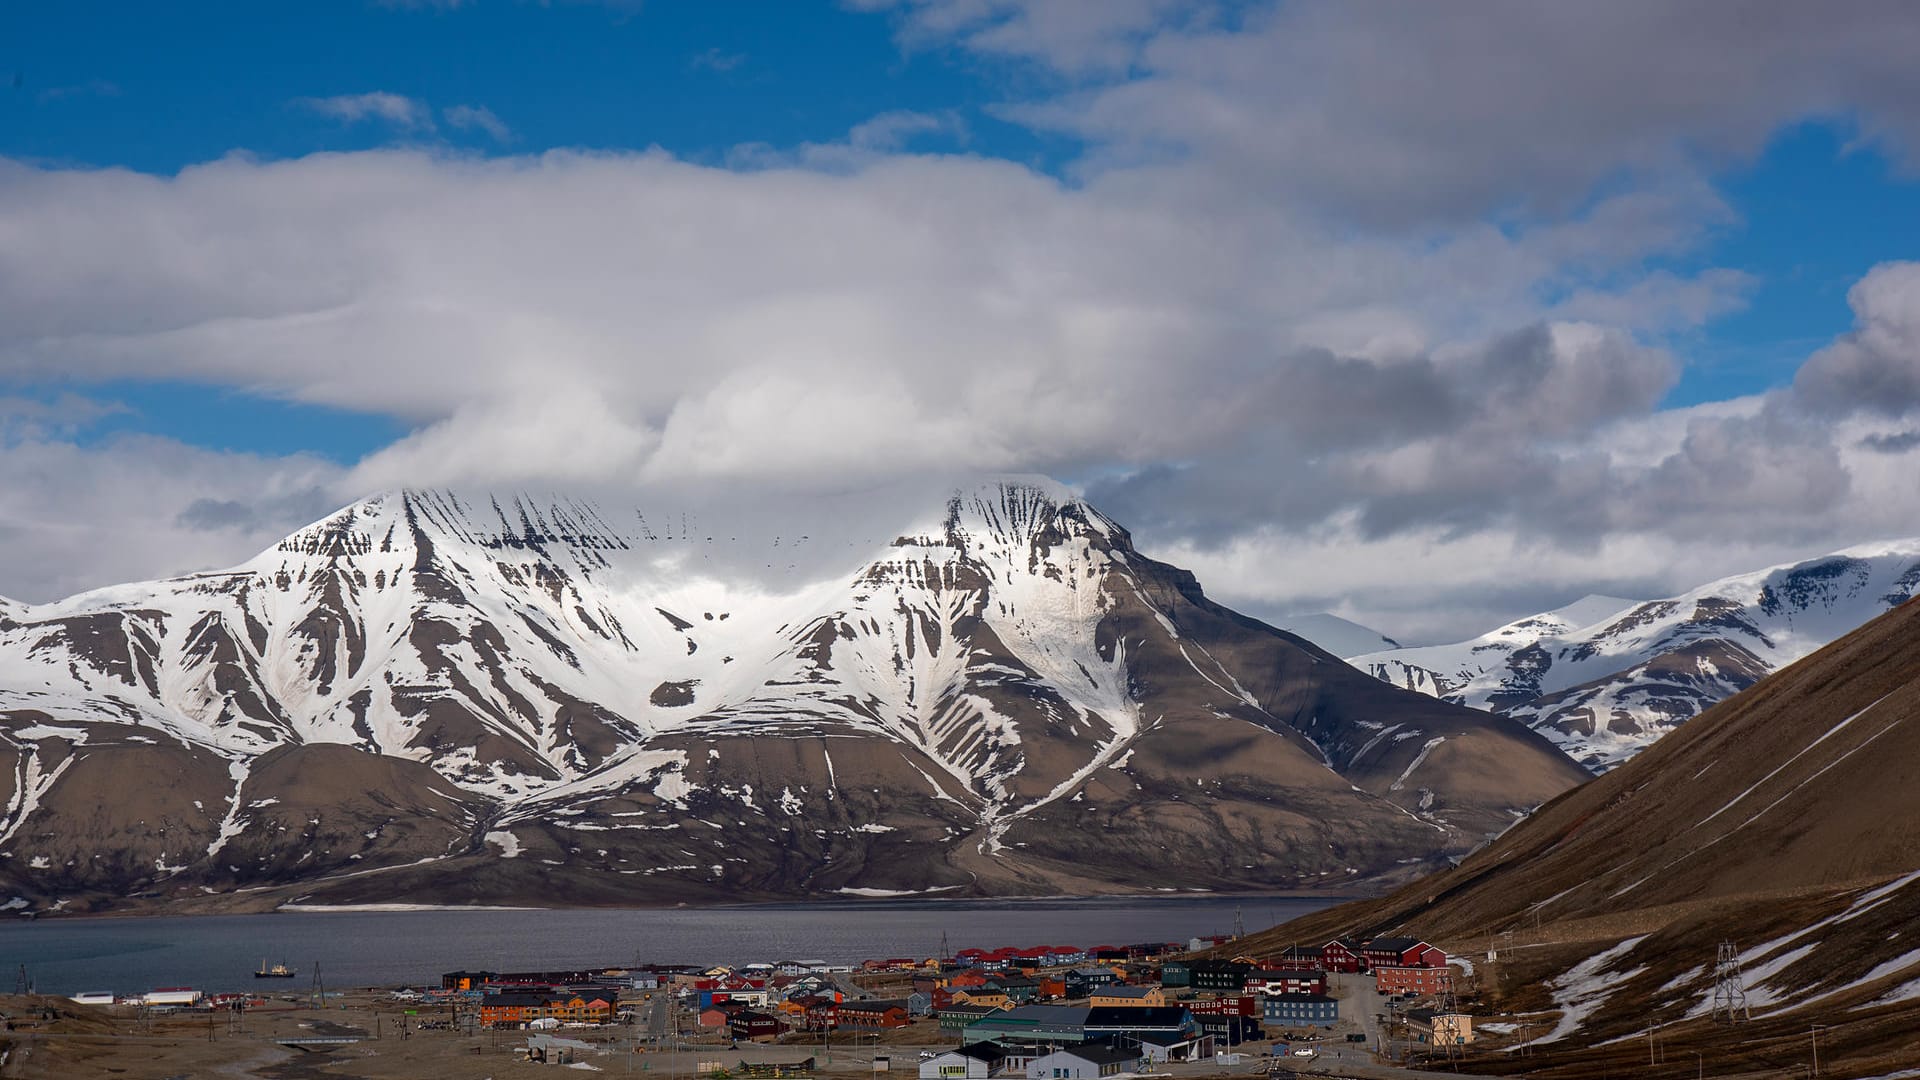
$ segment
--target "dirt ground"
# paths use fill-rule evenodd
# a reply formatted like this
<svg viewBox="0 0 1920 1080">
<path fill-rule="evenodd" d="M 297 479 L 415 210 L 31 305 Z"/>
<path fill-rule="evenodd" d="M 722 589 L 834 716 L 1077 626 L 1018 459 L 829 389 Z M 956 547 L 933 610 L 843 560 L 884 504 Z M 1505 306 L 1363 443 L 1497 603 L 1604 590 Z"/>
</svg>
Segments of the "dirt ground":
<svg viewBox="0 0 1920 1080">
<path fill-rule="evenodd" d="M 448 1020 L 447 1008 L 397 1002 L 382 991 L 344 993 L 320 1011 L 298 1003 L 274 1002 L 241 1015 L 191 1013 L 143 1019 L 130 1010 L 77 1006 L 63 999 L 0 997 L 0 1012 L 13 1019 L 13 1028 L 0 1034 L 7 1048 L 0 1076 L 6 1080 L 65 1080 L 78 1077 L 114 1077 L 126 1080 L 508 1080 L 515 1077 L 557 1077 L 584 1073 L 691 1080 L 713 1062 L 734 1071 L 740 1062 L 794 1062 L 813 1056 L 817 1073 L 872 1077 L 874 1056 L 890 1056 L 894 1077 L 917 1076 L 919 1048 L 956 1041 L 927 1020 L 881 1037 L 836 1033 L 825 1047 L 813 1040 L 783 1045 L 730 1044 L 718 1036 L 694 1037 L 667 1051 L 646 1048 L 642 1026 L 564 1029 L 552 1034 L 594 1045 L 572 1069 L 518 1060 L 514 1050 L 527 1046 L 527 1032 L 421 1028 Z M 361 1041 L 312 1051 L 282 1046 L 277 1039 L 347 1038 Z"/>
<path fill-rule="evenodd" d="M 120 1077 L 129 1080 L 478 1080 L 573 1075 L 573 1071 L 517 1060 L 514 1050 L 525 1046 L 527 1033 L 512 1031 L 420 1030 L 420 1023 L 445 1019 L 446 1009 L 395 1002 L 380 992 L 345 994 L 322 1010 L 280 1002 L 250 1010 L 237 1019 L 225 1013 L 194 1013 L 143 1020 L 130 1010 L 89 1009 L 45 998 L 62 1015 L 42 1022 L 31 999 L 7 998 L 0 1008 L 15 1019 L 13 1029 L 0 1035 L 8 1044 L 0 1077 L 27 1080 L 66 1080 L 77 1077 Z M 636 1027 L 618 1026 L 601 1029 L 570 1029 L 552 1033 L 595 1045 L 579 1072 L 692 1078 L 698 1062 L 719 1061 L 732 1068 L 741 1060 L 787 1060 L 807 1056 L 816 1049 L 709 1046 L 678 1053 L 634 1052 Z M 360 1038 L 345 1045 L 304 1050 L 279 1045 L 277 1039 Z M 852 1065 L 851 1048 L 833 1048 Z M 861 1060 L 862 1071 L 870 1071 L 871 1048 Z"/>
</svg>

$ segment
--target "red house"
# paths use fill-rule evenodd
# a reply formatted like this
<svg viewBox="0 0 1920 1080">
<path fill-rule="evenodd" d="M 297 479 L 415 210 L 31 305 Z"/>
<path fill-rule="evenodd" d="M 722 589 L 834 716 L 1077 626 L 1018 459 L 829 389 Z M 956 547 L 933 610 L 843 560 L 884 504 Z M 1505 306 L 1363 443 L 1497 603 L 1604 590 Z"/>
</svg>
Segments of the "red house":
<svg viewBox="0 0 1920 1080">
<path fill-rule="evenodd" d="M 859 1002 L 846 1002 L 838 1006 L 837 1020 L 840 1027 L 873 1030 L 906 1027 L 910 1021 L 910 1013 L 906 1002 L 897 1000 L 875 1000 Z"/>
<path fill-rule="evenodd" d="M 1268 993 L 1309 994 L 1324 995 L 1327 991 L 1327 977 L 1325 971 L 1290 969 L 1259 969 L 1248 974 L 1246 982 L 1247 988 Z"/>
<path fill-rule="evenodd" d="M 1408 937 L 1381 937 L 1368 942 L 1361 950 L 1362 956 L 1369 967 L 1447 967 L 1447 957 L 1443 951 L 1421 940 Z"/>
<path fill-rule="evenodd" d="M 1264 967 L 1270 970 L 1298 970 L 1325 971 L 1323 950 L 1318 947 L 1291 946 L 1279 954 L 1267 960 Z"/>
<path fill-rule="evenodd" d="M 1364 969 L 1365 963 L 1358 945 L 1347 939 L 1335 939 L 1322 946 L 1321 958 L 1328 972 L 1357 973 Z"/>
<path fill-rule="evenodd" d="M 1443 993 L 1451 984 L 1450 968 L 1444 967 L 1417 967 L 1381 966 L 1374 969 L 1377 992 L 1389 994 L 1413 992 L 1422 995 Z"/>
<path fill-rule="evenodd" d="M 1229 1016 L 1258 1017 L 1262 1014 L 1258 999 L 1252 995 L 1218 997 L 1202 1000 L 1192 1000 L 1181 1003 L 1195 1016 Z"/>
<path fill-rule="evenodd" d="M 819 1031 L 832 1030 L 838 1027 L 838 1003 L 830 1001 L 815 1001 L 807 1005 L 804 1013 L 803 1026 L 810 1031 Z"/>
</svg>

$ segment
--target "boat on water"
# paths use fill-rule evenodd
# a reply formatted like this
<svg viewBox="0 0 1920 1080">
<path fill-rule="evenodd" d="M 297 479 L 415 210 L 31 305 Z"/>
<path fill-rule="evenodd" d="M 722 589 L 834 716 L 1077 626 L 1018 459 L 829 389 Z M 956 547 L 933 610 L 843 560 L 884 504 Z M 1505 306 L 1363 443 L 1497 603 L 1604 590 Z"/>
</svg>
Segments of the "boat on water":
<svg viewBox="0 0 1920 1080">
<path fill-rule="evenodd" d="M 283 961 L 269 966 L 263 957 L 261 966 L 255 973 L 255 978 L 294 978 L 297 974 L 297 970 Z"/>
</svg>

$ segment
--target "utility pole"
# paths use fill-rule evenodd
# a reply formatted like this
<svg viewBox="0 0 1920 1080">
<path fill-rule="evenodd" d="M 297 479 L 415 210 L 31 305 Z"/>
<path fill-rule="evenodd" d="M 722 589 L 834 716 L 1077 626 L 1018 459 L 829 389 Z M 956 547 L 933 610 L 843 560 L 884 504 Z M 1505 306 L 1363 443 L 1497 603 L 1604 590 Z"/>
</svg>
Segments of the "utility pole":
<svg viewBox="0 0 1920 1080">
<path fill-rule="evenodd" d="M 1822 1025 L 1815 1024 L 1810 1027 L 1810 1038 L 1812 1045 L 1812 1075 L 1817 1077 L 1819 1073 L 1817 1035 Z"/>
</svg>

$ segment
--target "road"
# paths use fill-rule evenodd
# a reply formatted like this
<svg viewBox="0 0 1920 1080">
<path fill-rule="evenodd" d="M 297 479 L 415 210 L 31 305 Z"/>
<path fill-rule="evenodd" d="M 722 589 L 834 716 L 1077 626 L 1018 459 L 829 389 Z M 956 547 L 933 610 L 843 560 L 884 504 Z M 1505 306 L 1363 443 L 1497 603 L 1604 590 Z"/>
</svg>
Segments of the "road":
<svg viewBox="0 0 1920 1080">
<path fill-rule="evenodd" d="M 669 1033 L 672 1016 L 673 996 L 671 992 L 663 990 L 649 992 L 647 999 L 652 1006 L 647 1019 L 647 1035 L 655 1041 L 656 1045 Z"/>
<path fill-rule="evenodd" d="M 1364 1047 L 1378 1051 L 1386 1047 L 1385 1036 L 1379 1016 L 1386 1011 L 1387 996 L 1379 993 L 1374 989 L 1374 981 L 1370 976 L 1353 973 L 1331 973 L 1329 977 L 1330 987 L 1339 999 L 1343 1018 L 1358 1024 L 1367 1037 Z"/>
</svg>

